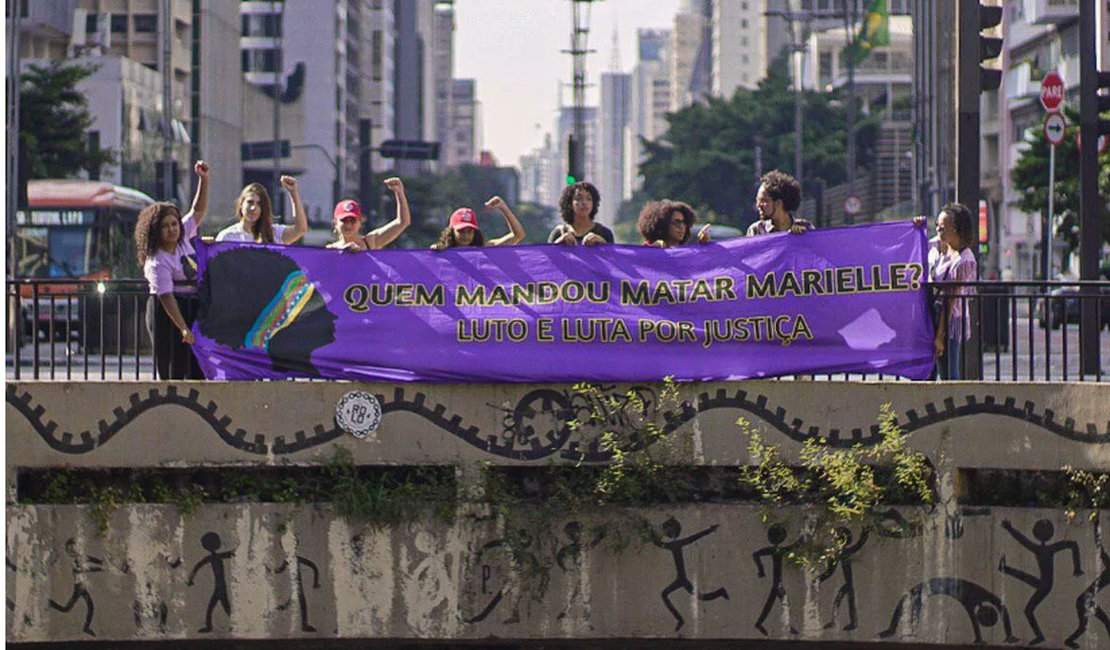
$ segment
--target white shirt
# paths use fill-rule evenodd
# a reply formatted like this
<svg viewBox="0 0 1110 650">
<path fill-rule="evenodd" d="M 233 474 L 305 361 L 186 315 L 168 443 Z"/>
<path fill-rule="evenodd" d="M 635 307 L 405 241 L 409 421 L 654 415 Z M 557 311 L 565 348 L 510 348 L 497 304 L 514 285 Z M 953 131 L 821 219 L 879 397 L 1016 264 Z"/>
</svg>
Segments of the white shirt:
<svg viewBox="0 0 1110 650">
<path fill-rule="evenodd" d="M 215 239 L 218 242 L 224 241 L 239 242 L 255 242 L 254 237 L 242 227 L 242 222 L 237 222 L 219 232 Z M 274 243 L 284 243 L 283 234 L 290 226 L 273 224 L 272 229 Z"/>
</svg>

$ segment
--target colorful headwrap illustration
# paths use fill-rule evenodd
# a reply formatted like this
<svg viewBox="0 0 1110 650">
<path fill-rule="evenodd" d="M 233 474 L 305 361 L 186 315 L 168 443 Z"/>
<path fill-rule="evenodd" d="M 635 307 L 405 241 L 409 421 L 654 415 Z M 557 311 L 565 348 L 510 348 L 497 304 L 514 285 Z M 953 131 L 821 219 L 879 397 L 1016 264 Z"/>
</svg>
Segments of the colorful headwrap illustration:
<svg viewBox="0 0 1110 650">
<path fill-rule="evenodd" d="M 313 351 L 335 341 L 335 316 L 327 309 L 324 298 L 294 260 L 274 250 L 252 247 L 236 247 L 219 253 L 208 260 L 200 287 L 201 306 L 197 321 L 200 332 L 221 345 L 237 350 L 264 350 L 269 356 L 275 370 L 313 376 L 321 376 L 311 358 Z"/>
</svg>

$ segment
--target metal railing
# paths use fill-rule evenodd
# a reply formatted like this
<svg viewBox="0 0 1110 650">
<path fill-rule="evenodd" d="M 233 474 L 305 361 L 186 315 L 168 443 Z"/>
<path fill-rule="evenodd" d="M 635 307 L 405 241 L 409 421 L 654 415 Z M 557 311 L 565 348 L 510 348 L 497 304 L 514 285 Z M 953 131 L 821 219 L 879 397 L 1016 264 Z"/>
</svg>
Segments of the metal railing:
<svg viewBox="0 0 1110 650">
<path fill-rule="evenodd" d="M 50 280 L 30 279 L 7 281 L 6 365 L 8 378 L 63 380 L 151 379 L 154 375 L 154 365 L 145 320 L 146 301 L 149 297 L 149 284 L 144 280 Z"/>
<path fill-rule="evenodd" d="M 989 381 L 1103 381 L 1104 373 L 1110 374 L 1110 282 L 978 282 L 962 284 L 952 283 L 930 287 L 940 310 L 957 287 L 969 287 L 968 294 L 958 299 L 967 300 L 972 317 L 968 339 L 961 352 L 962 378 Z M 59 380 L 149 380 L 155 378 L 155 363 L 145 321 L 148 286 L 146 280 L 66 280 L 9 280 L 7 284 L 7 377 L 14 379 Z M 1098 362 L 1093 372 L 1082 372 L 1080 322 L 1083 310 L 1097 310 Z M 810 376 L 817 380 L 898 380 L 892 375 L 854 373 Z"/>
</svg>

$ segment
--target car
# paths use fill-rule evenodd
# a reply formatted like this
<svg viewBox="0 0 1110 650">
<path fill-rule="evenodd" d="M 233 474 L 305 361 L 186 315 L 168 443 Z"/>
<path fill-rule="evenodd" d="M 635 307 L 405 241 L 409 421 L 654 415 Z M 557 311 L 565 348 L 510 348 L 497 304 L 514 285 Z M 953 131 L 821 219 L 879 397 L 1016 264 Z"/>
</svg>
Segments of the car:
<svg viewBox="0 0 1110 650">
<path fill-rule="evenodd" d="M 1038 320 L 1040 327 L 1050 327 L 1058 330 L 1062 324 L 1079 323 L 1080 317 L 1081 289 L 1077 286 L 1066 286 L 1054 289 L 1049 293 L 1049 297 L 1041 300 L 1038 309 Z M 1092 305 L 1098 300 L 1099 328 L 1105 327 L 1110 328 L 1110 287 L 1098 287 L 1098 298 L 1088 298 Z M 1050 306 L 1046 310 L 1046 303 Z"/>
</svg>

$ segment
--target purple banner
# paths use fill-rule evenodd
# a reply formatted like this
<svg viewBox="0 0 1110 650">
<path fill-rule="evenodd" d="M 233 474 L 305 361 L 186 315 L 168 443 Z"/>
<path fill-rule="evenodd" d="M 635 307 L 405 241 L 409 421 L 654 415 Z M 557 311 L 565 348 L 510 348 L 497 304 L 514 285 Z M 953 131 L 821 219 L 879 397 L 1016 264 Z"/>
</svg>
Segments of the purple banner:
<svg viewBox="0 0 1110 650">
<path fill-rule="evenodd" d="M 729 380 L 813 373 L 884 373 L 925 380 L 933 367 L 933 327 L 928 315 L 924 273 L 927 243 L 924 230 L 906 221 L 808 232 L 801 235 L 778 234 L 665 250 L 640 246 L 565 247 L 549 245 L 447 250 L 390 250 L 356 253 L 316 248 L 224 243 L 198 246 L 201 306 L 194 349 L 207 378 L 222 380 L 310 377 L 371 381 L 494 382 L 652 381 L 671 376 L 678 380 Z"/>
</svg>

